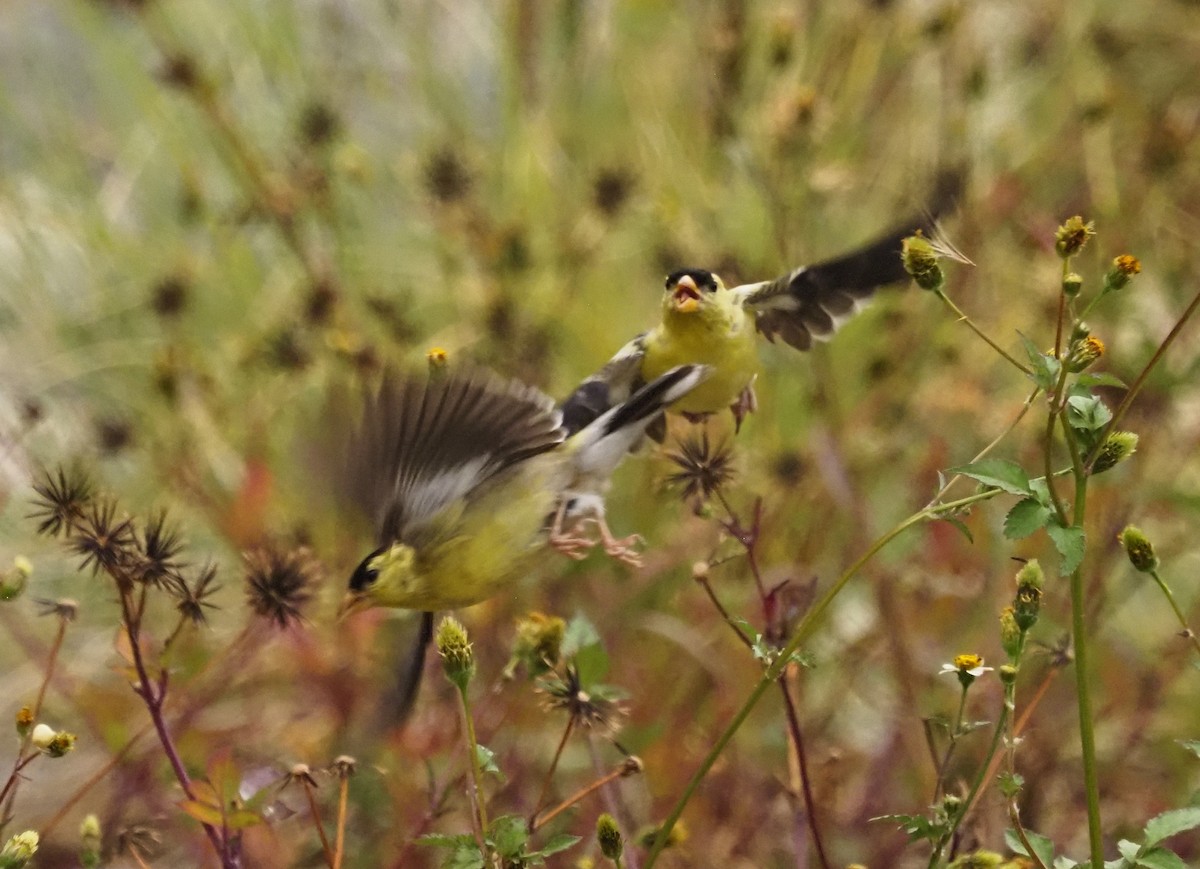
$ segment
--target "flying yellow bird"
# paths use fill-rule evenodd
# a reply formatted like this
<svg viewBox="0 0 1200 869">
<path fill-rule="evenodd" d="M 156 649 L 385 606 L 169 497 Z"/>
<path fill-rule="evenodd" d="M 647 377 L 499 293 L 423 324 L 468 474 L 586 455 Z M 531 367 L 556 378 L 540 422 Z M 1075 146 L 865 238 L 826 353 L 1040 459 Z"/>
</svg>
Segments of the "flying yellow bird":
<svg viewBox="0 0 1200 869">
<path fill-rule="evenodd" d="M 386 376 L 379 392 L 367 403 L 362 422 L 347 449 L 347 487 L 363 511 L 376 520 L 376 548 L 355 568 L 342 607 L 342 615 L 374 605 L 430 611 L 468 606 L 485 600 L 512 584 L 541 545 L 548 542 L 574 555 L 581 544 L 577 534 L 562 531 L 564 504 L 576 503 L 574 518 L 600 525 L 602 540 L 613 555 L 623 542 L 613 538 L 604 521 L 602 494 L 609 476 L 647 427 L 667 407 L 703 381 L 708 371 L 702 366 L 684 364 L 663 374 L 568 438 L 552 399 L 531 387 L 501 379 L 482 370 L 436 377 Z"/>
<path fill-rule="evenodd" d="M 775 279 L 728 288 L 716 274 L 703 269 L 683 269 L 666 277 L 660 324 L 627 343 L 599 372 L 582 382 L 563 404 L 564 423 L 569 431 L 577 431 L 617 402 L 623 401 L 643 384 L 682 364 L 704 364 L 713 371 L 702 384 L 676 401 L 670 409 L 696 420 L 730 407 L 738 429 L 746 415 L 758 408 L 753 386 L 759 370 L 758 335 L 773 343 L 777 338 L 803 352 L 817 340 L 829 339 L 839 326 L 864 306 L 879 287 L 908 279 L 900 260 L 901 240 L 919 230 L 932 235 L 935 219 L 928 215 L 912 220 L 859 249 L 842 256 L 798 268 Z M 947 190 L 938 200 L 948 199 L 955 182 L 947 181 Z M 661 440 L 661 431 L 650 430 Z"/>
</svg>

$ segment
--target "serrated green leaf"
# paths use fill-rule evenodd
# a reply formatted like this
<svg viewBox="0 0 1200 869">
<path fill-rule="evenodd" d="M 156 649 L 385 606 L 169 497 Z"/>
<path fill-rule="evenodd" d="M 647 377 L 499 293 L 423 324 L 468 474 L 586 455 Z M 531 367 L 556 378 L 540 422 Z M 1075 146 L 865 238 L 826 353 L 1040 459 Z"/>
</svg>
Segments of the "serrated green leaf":
<svg viewBox="0 0 1200 869">
<path fill-rule="evenodd" d="M 1075 429 L 1089 432 L 1101 430 L 1112 419 L 1112 413 L 1098 396 L 1090 395 L 1073 395 L 1068 398 L 1066 403 L 1067 419 L 1070 426 Z"/>
<path fill-rule="evenodd" d="M 517 857 L 522 854 L 529 839 L 529 833 L 525 819 L 514 815 L 497 817 L 490 825 L 488 838 L 500 855 L 507 858 Z"/>
<path fill-rule="evenodd" d="M 1096 372 L 1081 375 L 1075 382 L 1079 385 L 1085 387 L 1106 386 L 1120 388 L 1128 388 L 1126 384 L 1119 378 L 1107 372 Z"/>
<path fill-rule="evenodd" d="M 581 840 L 581 837 L 563 833 L 553 836 L 535 853 L 539 856 L 546 857 L 566 850 L 572 847 Z"/>
<path fill-rule="evenodd" d="M 610 667 L 610 657 L 602 645 L 597 642 L 580 648 L 570 659 L 575 666 L 581 687 L 588 688 L 607 675 Z"/>
<path fill-rule="evenodd" d="M 1152 846 L 1174 835 L 1200 826 L 1200 807 L 1189 807 L 1166 811 L 1148 821 L 1145 827 L 1145 840 L 1147 845 Z"/>
<path fill-rule="evenodd" d="M 1028 536 L 1047 525 L 1053 515 L 1053 511 L 1035 498 L 1026 498 L 1016 503 L 1007 514 L 1004 521 L 1004 536 L 1009 539 L 1020 539 Z"/>
<path fill-rule="evenodd" d="M 959 474 L 970 477 L 988 486 L 992 486 L 1017 495 L 1031 495 L 1030 481 L 1025 471 L 1014 462 L 1000 459 L 986 459 L 981 461 L 948 469 L 948 473 Z"/>
<path fill-rule="evenodd" d="M 1124 860 L 1133 862 L 1136 859 L 1139 853 L 1141 846 L 1137 843 L 1124 839 L 1120 839 L 1117 844 L 1117 849 L 1122 856 Z"/>
<path fill-rule="evenodd" d="M 1031 365 L 1032 371 L 1030 376 L 1038 386 L 1044 390 L 1049 391 L 1055 387 L 1061 370 L 1061 362 L 1050 354 L 1044 352 L 1026 336 L 1018 332 L 1021 341 Z"/>
<path fill-rule="evenodd" d="M 1158 847 L 1141 854 L 1135 859 L 1134 865 L 1143 869 L 1187 869 L 1187 865 L 1178 855 L 1166 848 Z"/>
<path fill-rule="evenodd" d="M 1086 537 L 1083 529 L 1075 526 L 1065 527 L 1053 522 L 1046 526 L 1047 533 L 1053 542 L 1061 557 L 1060 572 L 1064 576 L 1073 572 L 1081 563 L 1085 553 L 1086 545 Z"/>
<path fill-rule="evenodd" d="M 1050 865 L 1054 858 L 1054 845 L 1052 840 L 1045 836 L 1026 829 L 1025 835 L 1037 857 L 1045 865 Z M 1004 838 L 1007 846 L 1017 855 L 1031 857 L 1015 830 L 1010 828 L 1005 831 Z"/>
</svg>

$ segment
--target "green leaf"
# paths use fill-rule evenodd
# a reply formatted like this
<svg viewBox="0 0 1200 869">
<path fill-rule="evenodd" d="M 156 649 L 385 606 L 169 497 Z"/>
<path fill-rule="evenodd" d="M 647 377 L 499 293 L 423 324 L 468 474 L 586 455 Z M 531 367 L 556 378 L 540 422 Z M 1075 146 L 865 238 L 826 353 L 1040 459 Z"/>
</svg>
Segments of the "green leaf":
<svg viewBox="0 0 1200 869">
<path fill-rule="evenodd" d="M 1063 576 L 1072 573 L 1082 561 L 1085 552 L 1086 540 L 1083 529 L 1075 526 L 1064 527 L 1056 523 L 1051 523 L 1046 526 L 1047 533 L 1053 542 L 1061 557 L 1060 572 Z"/>
<path fill-rule="evenodd" d="M 1007 797 L 1011 798 L 1018 794 L 1024 786 L 1024 778 L 1018 773 L 1002 772 L 997 777 L 998 784 L 1002 793 Z"/>
<path fill-rule="evenodd" d="M 1122 388 L 1128 388 L 1126 384 L 1119 378 L 1109 373 L 1103 372 L 1082 374 L 1076 381 L 1077 384 L 1084 387 L 1104 386 Z"/>
<path fill-rule="evenodd" d="M 873 821 L 886 821 L 894 823 L 906 832 L 910 842 L 924 840 L 935 841 L 948 832 L 948 826 L 944 823 L 935 822 L 924 815 L 894 814 L 869 818 Z"/>
<path fill-rule="evenodd" d="M 184 813 L 203 824 L 220 827 L 223 821 L 223 814 L 220 808 L 207 803 L 196 800 L 183 800 L 177 804 Z"/>
<path fill-rule="evenodd" d="M 513 815 L 497 817 L 490 825 L 488 838 L 501 856 L 511 859 L 522 855 L 529 840 L 528 828 L 524 818 Z"/>
<path fill-rule="evenodd" d="M 1176 854 L 1168 849 L 1159 847 L 1143 853 L 1134 861 L 1134 865 L 1146 869 L 1187 869 L 1185 862 Z"/>
<path fill-rule="evenodd" d="M 940 518 L 958 530 L 970 543 L 974 543 L 973 535 L 964 522 L 956 517 L 947 515 Z"/>
<path fill-rule="evenodd" d="M 1117 849 L 1122 856 L 1124 860 L 1132 862 L 1136 859 L 1142 847 L 1136 843 L 1126 839 L 1118 840 Z"/>
<path fill-rule="evenodd" d="M 1072 395 L 1067 400 L 1067 420 L 1072 428 L 1084 431 L 1097 431 L 1103 428 L 1112 418 L 1112 413 L 1098 396 L 1091 395 Z"/>
<path fill-rule="evenodd" d="M 581 837 L 563 833 L 552 836 L 536 853 L 537 856 L 546 857 L 566 850 L 572 847 L 581 840 Z"/>
<path fill-rule="evenodd" d="M 988 486 L 992 486 L 1017 495 L 1032 495 L 1029 478 L 1024 470 L 1014 462 L 998 459 L 986 459 L 981 461 L 948 469 L 948 473 L 959 474 L 970 477 Z"/>
<path fill-rule="evenodd" d="M 1044 352 L 1026 336 L 1018 332 L 1021 341 L 1032 367 L 1031 379 L 1043 390 L 1050 391 L 1056 386 L 1062 363 L 1051 354 Z"/>
<path fill-rule="evenodd" d="M 1050 865 L 1054 859 L 1054 843 L 1047 837 L 1029 830 L 1025 830 L 1025 835 L 1037 857 L 1045 865 Z M 1006 845 L 1016 854 L 1020 856 L 1033 857 L 1029 854 L 1016 831 L 1010 828 L 1005 831 L 1004 837 Z"/>
<path fill-rule="evenodd" d="M 476 760 L 478 767 L 482 772 L 493 774 L 503 779 L 504 777 L 502 772 L 499 768 L 495 761 L 495 753 L 484 745 L 476 743 Z"/>
<path fill-rule="evenodd" d="M 584 688 L 588 688 L 607 675 L 610 667 L 610 657 L 602 645 L 595 643 L 582 648 L 570 658 L 575 666 L 580 683 Z"/>
<path fill-rule="evenodd" d="M 1145 828 L 1145 839 L 1147 845 L 1152 846 L 1174 835 L 1200 826 L 1200 807 L 1188 807 L 1164 812 L 1148 821 Z"/>
<path fill-rule="evenodd" d="M 1035 498 L 1026 498 L 1016 503 L 1009 511 L 1004 522 L 1004 536 L 1009 539 L 1018 539 L 1026 537 L 1038 530 L 1045 527 L 1053 515 L 1053 511 Z"/>
<path fill-rule="evenodd" d="M 1186 749 L 1199 757 L 1200 757 L 1200 740 L 1176 740 L 1177 743 Z"/>
</svg>

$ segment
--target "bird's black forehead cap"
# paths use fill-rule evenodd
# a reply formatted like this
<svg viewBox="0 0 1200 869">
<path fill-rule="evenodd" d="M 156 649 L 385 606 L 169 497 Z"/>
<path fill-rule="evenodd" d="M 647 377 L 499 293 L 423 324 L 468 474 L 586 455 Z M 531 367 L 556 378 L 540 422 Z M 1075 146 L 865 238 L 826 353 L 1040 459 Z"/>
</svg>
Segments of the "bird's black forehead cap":
<svg viewBox="0 0 1200 869">
<path fill-rule="evenodd" d="M 717 285 L 716 278 L 712 272 L 702 269 L 682 269 L 669 274 L 665 281 L 665 287 L 669 289 L 677 284 L 684 277 L 690 277 L 700 290 L 716 291 Z"/>
<path fill-rule="evenodd" d="M 375 572 L 370 570 L 368 566 L 372 559 L 382 554 L 385 550 L 382 547 L 372 552 L 359 563 L 351 577 L 349 584 L 349 590 L 356 592 L 361 592 L 375 580 Z"/>
</svg>

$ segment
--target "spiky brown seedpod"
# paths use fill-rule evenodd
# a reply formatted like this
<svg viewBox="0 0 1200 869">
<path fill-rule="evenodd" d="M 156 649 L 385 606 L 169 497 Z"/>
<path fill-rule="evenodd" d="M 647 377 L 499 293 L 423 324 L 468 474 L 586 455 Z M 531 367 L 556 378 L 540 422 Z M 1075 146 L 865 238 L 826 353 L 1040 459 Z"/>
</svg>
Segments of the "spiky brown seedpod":
<svg viewBox="0 0 1200 869">
<path fill-rule="evenodd" d="M 186 585 L 180 573 L 182 565 L 177 561 L 183 545 L 177 527 L 168 524 L 165 509 L 152 515 L 141 534 L 138 556 L 131 570 L 134 579 L 152 586 L 177 593 L 182 591 Z"/>
<path fill-rule="evenodd" d="M 93 497 L 93 488 L 87 476 L 80 469 L 66 470 L 59 466 L 53 475 L 44 471 L 40 480 L 32 486 L 39 497 L 34 502 L 34 510 L 27 517 L 38 521 L 37 533 L 55 538 L 64 533 L 69 535 L 83 519 L 85 509 Z"/>
<path fill-rule="evenodd" d="M 216 582 L 217 566 L 210 561 L 201 570 L 197 577 L 190 585 L 185 582 L 179 592 L 179 599 L 176 606 L 181 615 L 197 626 L 207 624 L 207 609 L 215 609 L 216 605 L 207 600 L 222 587 Z"/>
<path fill-rule="evenodd" d="M 733 480 L 735 474 L 733 466 L 733 452 L 726 442 L 713 447 L 706 431 L 699 435 L 689 434 L 679 445 L 678 451 L 668 453 L 667 457 L 681 469 L 667 477 L 667 485 L 680 487 L 682 498 L 696 505 L 702 504 Z"/>
<path fill-rule="evenodd" d="M 313 597 L 313 589 L 319 578 L 319 567 L 308 548 L 300 547 L 285 551 L 272 547 L 261 547 L 245 554 L 247 603 L 255 614 L 271 621 L 281 628 L 286 628 L 302 619 L 302 607 Z"/>
<path fill-rule="evenodd" d="M 564 677 L 552 676 L 539 681 L 538 690 L 546 696 L 546 707 L 551 710 L 558 709 L 566 711 L 576 723 L 587 727 L 613 731 L 617 730 L 626 712 L 617 701 L 584 689 L 577 668 L 573 665 L 567 665 Z"/>
<path fill-rule="evenodd" d="M 71 548 L 78 554 L 84 556 L 79 569 L 91 567 L 94 575 L 102 569 L 121 585 L 127 584 L 130 580 L 128 568 L 137 562 L 139 552 L 132 519 L 128 516 L 118 517 L 118 507 L 115 499 L 104 497 L 91 502 L 84 518 L 78 525 L 70 541 Z"/>
</svg>

